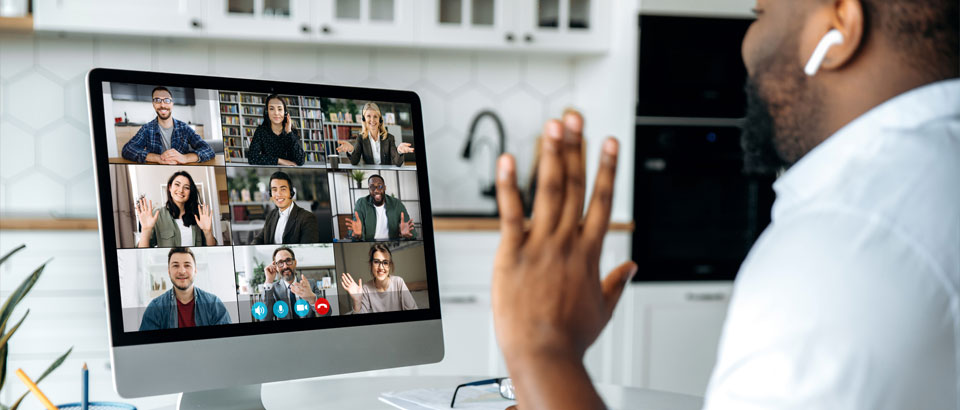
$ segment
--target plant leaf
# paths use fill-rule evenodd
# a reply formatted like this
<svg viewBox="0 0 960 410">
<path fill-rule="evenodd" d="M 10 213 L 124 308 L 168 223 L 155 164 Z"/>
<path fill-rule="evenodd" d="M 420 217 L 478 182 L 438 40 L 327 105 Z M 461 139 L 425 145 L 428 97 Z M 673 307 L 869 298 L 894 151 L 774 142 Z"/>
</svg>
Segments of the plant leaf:
<svg viewBox="0 0 960 410">
<path fill-rule="evenodd" d="M 11 330 L 7 333 L 0 336 L 0 346 L 5 348 L 7 342 L 21 325 L 29 313 L 29 308 L 23 316 Z"/>
<path fill-rule="evenodd" d="M 9 252 L 0 258 L 0 264 L 1 264 L 5 261 L 11 256 L 15 253 L 25 248 L 26 246 L 25 244 L 21 244 L 21 245 L 14 249 Z"/>
<path fill-rule="evenodd" d="M 37 281 L 49 261 L 47 261 L 39 267 L 18 286 L 5 302 L 0 310 L 0 323 L 5 323 L 8 318 L 16 306 L 26 295 L 32 288 Z M 4 328 L 0 325 L 0 334 L 4 333 Z"/>
<path fill-rule="evenodd" d="M 35 380 L 35 384 L 39 384 L 44 378 L 61 365 L 72 351 L 73 347 L 71 347 L 62 355 L 58 358 Z M 29 389 L 28 391 L 23 393 L 10 407 L 9 410 L 16 410 L 22 401 L 29 393 Z"/>
<path fill-rule="evenodd" d="M 29 313 L 29 308 L 21 319 L 10 331 L 10 332 L 0 337 L 0 388 L 2 388 L 6 378 L 6 361 L 8 349 L 6 343 L 8 340 L 19 327 Z"/>
</svg>

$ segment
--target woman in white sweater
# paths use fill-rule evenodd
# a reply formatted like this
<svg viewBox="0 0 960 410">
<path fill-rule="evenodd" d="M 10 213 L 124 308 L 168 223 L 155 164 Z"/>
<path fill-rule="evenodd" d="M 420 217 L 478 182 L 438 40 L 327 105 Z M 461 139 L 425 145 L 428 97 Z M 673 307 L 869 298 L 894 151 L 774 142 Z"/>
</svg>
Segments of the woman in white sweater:
<svg viewBox="0 0 960 410">
<path fill-rule="evenodd" d="M 417 309 L 417 305 L 405 283 L 401 277 L 392 275 L 394 265 L 391 252 L 385 244 L 377 243 L 371 246 L 369 256 L 370 269 L 374 280 L 365 284 L 359 278 L 356 282 L 349 273 L 342 273 L 341 278 L 341 285 L 349 294 L 353 308 L 351 313 L 362 313 L 411 310 Z"/>
</svg>

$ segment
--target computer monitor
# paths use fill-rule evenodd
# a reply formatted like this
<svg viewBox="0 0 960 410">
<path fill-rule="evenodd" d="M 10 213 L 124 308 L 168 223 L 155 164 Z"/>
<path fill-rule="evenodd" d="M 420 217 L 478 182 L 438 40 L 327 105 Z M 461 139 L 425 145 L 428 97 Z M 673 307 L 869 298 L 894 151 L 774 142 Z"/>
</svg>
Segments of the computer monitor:
<svg viewBox="0 0 960 410">
<path fill-rule="evenodd" d="M 438 362 L 444 353 L 420 98 L 412 92 L 271 81 L 94 68 L 87 79 L 114 385 L 123 397 L 215 390 L 261 383 Z"/>
</svg>

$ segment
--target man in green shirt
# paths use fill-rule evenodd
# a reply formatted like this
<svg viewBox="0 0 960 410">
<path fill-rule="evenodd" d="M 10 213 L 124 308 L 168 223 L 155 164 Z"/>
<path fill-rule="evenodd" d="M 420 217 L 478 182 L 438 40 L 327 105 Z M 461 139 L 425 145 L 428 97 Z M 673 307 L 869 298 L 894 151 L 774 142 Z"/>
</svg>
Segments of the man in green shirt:
<svg viewBox="0 0 960 410">
<path fill-rule="evenodd" d="M 346 225 L 348 229 L 347 238 L 364 241 L 373 241 L 407 239 L 415 239 L 416 233 L 413 221 L 402 202 L 398 199 L 385 193 L 386 187 L 383 178 L 377 174 L 368 177 L 369 195 L 358 199 L 355 205 L 354 218 L 346 220 Z"/>
</svg>

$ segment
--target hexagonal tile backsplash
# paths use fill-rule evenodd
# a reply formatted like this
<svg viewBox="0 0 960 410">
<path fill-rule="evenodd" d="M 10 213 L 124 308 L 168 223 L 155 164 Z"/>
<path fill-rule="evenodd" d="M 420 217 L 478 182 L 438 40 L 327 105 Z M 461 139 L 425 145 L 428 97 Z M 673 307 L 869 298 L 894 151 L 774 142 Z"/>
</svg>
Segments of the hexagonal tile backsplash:
<svg viewBox="0 0 960 410">
<path fill-rule="evenodd" d="M 492 180 L 492 152 L 496 146 L 495 126 L 477 126 L 483 142 L 471 160 L 462 160 L 461 154 L 472 119 L 479 111 L 491 109 L 502 118 L 507 136 L 507 150 L 517 155 L 520 180 L 524 181 L 529 171 L 535 138 L 544 119 L 561 114 L 558 109 L 573 103 L 574 63 L 570 58 L 489 53 L 387 49 L 323 48 L 312 46 L 230 43 L 226 44 L 203 40 L 129 39 L 110 37 L 0 34 L 0 213 L 7 215 L 27 214 L 41 216 L 48 214 L 89 217 L 96 214 L 84 76 L 93 67 L 138 69 L 350 85 L 410 89 L 419 93 L 422 101 L 434 211 L 486 212 L 496 208 L 492 200 L 480 197 L 479 189 Z"/>
</svg>

